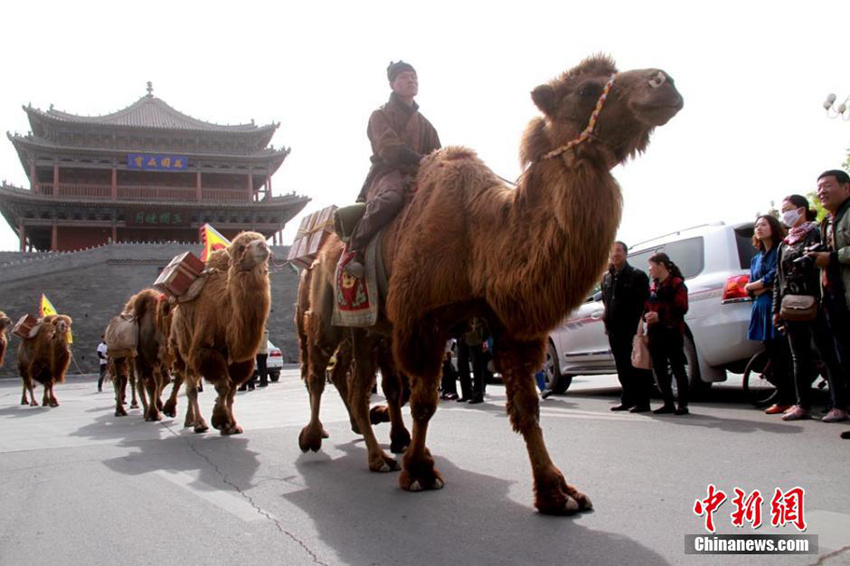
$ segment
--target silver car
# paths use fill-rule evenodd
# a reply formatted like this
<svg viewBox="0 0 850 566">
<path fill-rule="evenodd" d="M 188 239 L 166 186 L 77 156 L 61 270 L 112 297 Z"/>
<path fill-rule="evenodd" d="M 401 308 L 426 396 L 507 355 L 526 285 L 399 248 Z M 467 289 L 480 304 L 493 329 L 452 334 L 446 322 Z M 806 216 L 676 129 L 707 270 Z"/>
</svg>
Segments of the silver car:
<svg viewBox="0 0 850 566">
<path fill-rule="evenodd" d="M 691 387 L 695 392 L 709 387 L 711 383 L 725 380 L 727 370 L 742 374 L 746 363 L 761 347 L 761 343 L 747 340 L 752 303 L 743 288 L 749 281 L 750 262 L 756 251 L 752 244 L 753 222 L 730 225 L 719 223 L 695 227 L 656 238 L 633 246 L 627 259 L 631 265 L 646 272 L 648 258 L 658 252 L 665 252 L 682 270 L 689 292 L 689 310 L 685 318 L 686 324 L 685 352 Z M 617 373 L 602 319 L 604 309 L 600 292 L 597 292 L 567 318 L 551 335 L 546 362 L 546 377 L 550 388 L 557 392 L 566 391 L 574 375 L 595 375 Z"/>
</svg>

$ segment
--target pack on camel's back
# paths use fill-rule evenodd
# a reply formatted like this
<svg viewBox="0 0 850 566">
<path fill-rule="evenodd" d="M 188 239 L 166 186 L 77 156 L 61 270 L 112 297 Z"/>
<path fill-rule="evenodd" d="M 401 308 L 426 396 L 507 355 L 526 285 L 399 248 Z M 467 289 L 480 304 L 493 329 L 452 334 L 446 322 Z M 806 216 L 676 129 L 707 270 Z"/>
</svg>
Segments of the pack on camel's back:
<svg viewBox="0 0 850 566">
<path fill-rule="evenodd" d="M 484 317 L 494 336 L 495 365 L 505 384 L 511 425 L 525 440 L 532 468 L 535 507 L 544 514 L 568 514 L 592 508 L 590 498 L 565 481 L 564 476 L 551 460 L 543 438 L 534 373 L 542 366 L 548 334 L 584 297 L 601 276 L 620 221 L 622 206 L 621 190 L 609 170 L 646 149 L 654 128 L 666 124 L 684 105 L 670 75 L 656 68 L 618 72 L 612 59 L 595 55 L 531 92 L 532 99 L 543 115 L 532 120 L 525 130 L 520 151 L 524 172 L 515 188 L 508 187 L 470 149 L 448 146 L 422 160 L 415 193 L 404 211 L 382 235 L 382 256 L 390 278 L 385 312 L 396 364 L 410 379 L 413 427 L 399 482 L 406 491 L 439 489 L 445 484 L 426 445 L 427 425 L 436 411 L 444 348 L 452 330 L 473 317 Z M 332 238 L 314 264 L 338 261 L 343 247 Z M 391 458 L 368 437 L 369 462 Z M 354 388 L 372 382 L 365 377 L 354 379 Z M 328 308 L 328 303 L 312 304 L 310 309 Z"/>
</svg>

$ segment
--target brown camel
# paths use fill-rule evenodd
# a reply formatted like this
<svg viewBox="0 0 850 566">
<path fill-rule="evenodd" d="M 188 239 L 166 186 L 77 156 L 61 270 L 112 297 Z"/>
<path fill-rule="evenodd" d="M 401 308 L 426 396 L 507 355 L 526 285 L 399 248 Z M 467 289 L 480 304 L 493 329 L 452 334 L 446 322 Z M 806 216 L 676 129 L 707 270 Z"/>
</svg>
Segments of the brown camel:
<svg viewBox="0 0 850 566">
<path fill-rule="evenodd" d="M 255 232 L 243 232 L 236 237 L 226 249 L 215 252 L 223 262 L 222 254 L 226 254 L 227 270 L 216 269 L 210 274 L 200 296 L 193 301 L 179 304 L 175 310 L 172 327 L 180 360 L 184 361 L 188 401 L 195 417 L 195 432 L 203 432 L 209 428 L 201 415 L 197 399 L 197 383 L 201 375 L 214 386 L 218 394 L 212 416 L 212 425 L 224 435 L 242 433 L 242 428 L 237 424 L 232 407 L 237 388 L 251 377 L 255 358 L 261 342 L 270 306 L 270 288 L 268 272 L 269 250 L 262 235 Z"/>
<path fill-rule="evenodd" d="M 41 319 L 42 326 L 38 334 L 33 339 L 21 339 L 18 350 L 18 367 L 23 380 L 23 392 L 21 405 L 37 406 L 33 388 L 34 380 L 44 386 L 42 405 L 56 408 L 59 404 L 53 389 L 55 383 L 64 383 L 65 375 L 71 359 L 68 337 L 73 319 L 66 315 L 50 315 Z M 29 390 L 30 401 L 26 398 Z"/>
<path fill-rule="evenodd" d="M 169 369 L 173 360 L 168 347 L 172 313 L 172 305 L 163 294 L 154 289 L 145 289 L 130 298 L 123 309 L 123 313 L 132 313 L 138 326 L 138 342 L 135 356 L 131 358 L 117 357 L 113 359 L 114 382 L 116 397 L 115 416 L 123 416 L 127 414 L 123 406 L 125 389 L 129 377 L 130 384 L 137 383 L 140 387 L 140 395 L 146 421 L 158 421 L 162 418 L 159 411 L 162 407 L 161 392 L 170 380 Z"/>
<path fill-rule="evenodd" d="M 525 169 L 516 189 L 509 188 L 468 149 L 443 148 L 422 161 L 416 190 L 405 212 L 383 236 L 385 263 L 391 271 L 386 311 L 391 324 L 395 360 L 411 382 L 412 441 L 404 457 L 400 486 L 410 491 L 442 488 L 444 482 L 426 445 L 427 426 L 436 409 L 444 346 L 452 328 L 474 316 L 485 317 L 495 337 L 495 364 L 506 386 L 508 412 L 514 430 L 524 436 L 532 468 L 536 509 L 545 514 L 567 514 L 592 508 L 588 497 L 569 484 L 549 456 L 539 423 L 538 399 L 533 374 L 543 364 L 547 335 L 567 313 L 579 305 L 602 272 L 621 217 L 621 192 L 609 169 L 646 149 L 652 130 L 670 120 L 684 105 L 669 75 L 655 68 L 618 73 L 611 58 L 596 55 L 532 92 L 532 99 L 544 115 L 529 122 L 521 144 L 521 160 Z"/>
<path fill-rule="evenodd" d="M 402 453 L 410 443 L 410 435 L 404 425 L 401 412 L 403 389 L 402 380 L 393 360 L 388 335 L 356 328 L 350 329 L 332 326 L 334 270 L 344 247 L 337 237 L 331 236 L 312 266 L 301 273 L 295 319 L 301 353 L 301 373 L 310 394 L 311 418 L 299 435 L 299 445 L 302 451 L 318 451 L 326 434 L 319 417 L 321 398 L 324 390 L 326 370 L 330 357 L 336 353 L 337 362 L 331 373 L 331 379 L 341 396 L 349 413 L 353 431 L 364 435 L 367 444 L 369 468 L 374 471 L 387 472 L 400 469 L 398 463 L 380 448 L 371 425 L 388 419 L 391 423 L 391 452 Z M 387 407 L 376 407 L 369 411 L 370 394 L 375 381 L 377 367 L 381 369 L 383 391 L 387 400 Z"/>
<path fill-rule="evenodd" d="M 4 361 L 4 357 L 8 344 L 8 329 L 12 324 L 12 322 L 3 311 L 0 311 L 0 367 L 2 367 Z"/>
</svg>

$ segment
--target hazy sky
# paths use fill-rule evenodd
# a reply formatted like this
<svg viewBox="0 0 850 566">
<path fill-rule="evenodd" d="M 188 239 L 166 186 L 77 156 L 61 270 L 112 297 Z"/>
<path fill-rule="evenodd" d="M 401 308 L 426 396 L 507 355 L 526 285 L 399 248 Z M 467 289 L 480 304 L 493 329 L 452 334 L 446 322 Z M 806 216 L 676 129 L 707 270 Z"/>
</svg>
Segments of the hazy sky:
<svg viewBox="0 0 850 566">
<path fill-rule="evenodd" d="M 597 51 L 613 55 L 621 70 L 659 66 L 673 77 L 685 100 L 685 109 L 666 126 L 657 130 L 646 154 L 614 171 L 623 188 L 625 208 L 619 236 L 630 243 L 684 227 L 721 220 L 747 220 L 788 194 L 812 191 L 819 172 L 841 166 L 850 145 L 850 122 L 827 119 L 822 104 L 829 91 L 844 99 L 850 92 L 846 2 L 804 2 L 789 10 L 774 2 L 557 2 L 470 3 L 450 2 L 125 2 L 2 3 L 3 52 L 0 56 L 0 130 L 25 133 L 30 128 L 21 104 L 87 115 L 111 113 L 144 96 L 146 81 L 153 81 L 154 94 L 185 114 L 216 123 L 282 122 L 271 143 L 293 149 L 273 180 L 275 194 L 293 191 L 312 198 L 304 213 L 354 201 L 370 163 L 366 126 L 370 112 L 385 101 L 389 93 L 385 70 L 389 61 L 401 58 L 412 63 L 419 73 L 421 110 L 436 127 L 444 145 L 464 145 L 474 149 L 497 174 L 512 179 L 519 175 L 518 144 L 526 123 L 537 114 L 528 92 Z M 0 178 L 23 187 L 28 180 L 10 141 L 0 139 Z M 0 250 L 17 249 L 17 239 L 5 222 L 0 222 Z M 291 243 L 299 218 L 288 224 L 283 241 Z"/>
</svg>

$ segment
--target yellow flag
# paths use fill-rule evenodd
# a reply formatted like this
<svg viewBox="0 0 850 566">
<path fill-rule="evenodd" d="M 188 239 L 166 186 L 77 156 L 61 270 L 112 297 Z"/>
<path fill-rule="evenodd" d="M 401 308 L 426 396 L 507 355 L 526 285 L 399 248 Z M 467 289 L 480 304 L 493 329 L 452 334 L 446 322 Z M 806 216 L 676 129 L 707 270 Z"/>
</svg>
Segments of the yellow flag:
<svg viewBox="0 0 850 566">
<path fill-rule="evenodd" d="M 41 302 L 39 310 L 39 314 L 42 318 L 46 316 L 58 314 L 56 310 L 52 304 L 47 298 L 45 294 L 42 294 L 41 298 Z M 74 342 L 70 328 L 67 335 L 67 340 L 69 344 Z"/>
<path fill-rule="evenodd" d="M 213 252 L 219 249 L 225 249 L 230 245 L 230 241 L 213 228 L 210 224 L 204 224 L 200 230 L 201 239 L 204 246 L 200 259 L 205 262 L 207 261 Z"/>
</svg>

